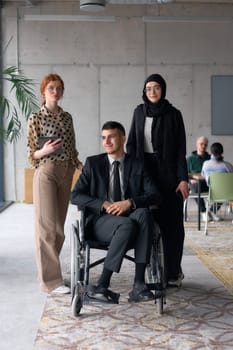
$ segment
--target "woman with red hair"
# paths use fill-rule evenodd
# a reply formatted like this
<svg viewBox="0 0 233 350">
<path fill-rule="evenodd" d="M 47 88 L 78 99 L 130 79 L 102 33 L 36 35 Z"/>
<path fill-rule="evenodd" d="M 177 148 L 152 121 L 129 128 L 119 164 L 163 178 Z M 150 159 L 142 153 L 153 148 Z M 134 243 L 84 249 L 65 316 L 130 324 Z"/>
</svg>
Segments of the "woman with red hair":
<svg viewBox="0 0 233 350">
<path fill-rule="evenodd" d="M 75 168 L 82 169 L 82 164 L 78 158 L 78 154 L 75 144 L 75 136 L 72 118 L 70 114 L 66 112 L 58 105 L 58 101 L 63 97 L 64 89 L 64 83 L 60 76 L 56 74 L 49 74 L 42 79 L 40 89 L 42 100 L 42 105 L 39 111 L 31 115 L 28 121 L 27 144 L 29 162 L 35 169 L 35 174 L 33 180 L 33 197 L 35 209 L 35 225 L 36 257 L 40 287 L 43 292 L 55 292 L 61 294 L 69 293 L 70 289 L 63 282 L 59 255 L 65 239 L 64 232 L 64 227 L 68 206 L 73 175 Z"/>
</svg>

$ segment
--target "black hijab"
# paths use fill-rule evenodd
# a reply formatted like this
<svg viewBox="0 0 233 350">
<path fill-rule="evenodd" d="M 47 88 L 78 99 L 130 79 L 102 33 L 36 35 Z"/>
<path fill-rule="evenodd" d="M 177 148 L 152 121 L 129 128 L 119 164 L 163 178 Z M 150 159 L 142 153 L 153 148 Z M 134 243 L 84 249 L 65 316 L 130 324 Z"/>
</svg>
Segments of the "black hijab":
<svg viewBox="0 0 233 350">
<path fill-rule="evenodd" d="M 152 74 L 146 79 L 144 83 L 143 94 L 142 99 L 143 97 L 144 102 L 148 102 L 150 100 L 148 100 L 145 92 L 146 84 L 149 82 L 156 82 L 160 85 L 162 92 L 161 99 L 164 99 L 166 95 L 166 83 L 162 76 L 158 74 Z"/>
<path fill-rule="evenodd" d="M 162 107 L 163 106 L 166 94 L 166 83 L 162 76 L 158 74 L 152 74 L 145 80 L 143 89 L 143 93 L 142 97 L 144 101 L 145 105 L 146 111 L 147 116 L 151 117 L 158 116 Z M 160 85 L 162 94 L 161 93 L 161 98 L 157 103 L 153 103 L 149 101 L 146 95 L 146 84 L 149 82 L 156 82 Z"/>
</svg>

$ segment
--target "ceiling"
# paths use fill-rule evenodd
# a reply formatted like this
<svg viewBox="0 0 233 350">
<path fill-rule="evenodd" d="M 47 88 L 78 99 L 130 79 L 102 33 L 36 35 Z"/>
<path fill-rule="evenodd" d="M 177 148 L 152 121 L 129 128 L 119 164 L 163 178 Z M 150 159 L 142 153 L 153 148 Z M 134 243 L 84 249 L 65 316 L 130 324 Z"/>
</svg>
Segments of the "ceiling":
<svg viewBox="0 0 233 350">
<path fill-rule="evenodd" d="M 106 10 L 108 7 L 108 5 L 154 5 L 161 6 L 165 8 L 171 6 L 175 4 L 184 5 L 204 5 L 208 6 L 215 5 L 233 5 L 233 0 L 174 0 L 165 4 L 166 0 L 106 0 Z M 4 0 L 0 1 L 0 7 L 8 7 L 14 6 L 33 7 L 37 5 L 44 4 L 44 5 L 48 4 L 65 3 L 65 2 L 70 3 L 75 2 L 79 3 L 79 0 Z"/>
<path fill-rule="evenodd" d="M 158 0 L 106 0 L 107 5 L 108 4 L 121 5 L 149 5 L 158 4 Z M 185 4 L 233 4 L 233 0 L 175 0 L 174 3 Z M 3 0 L 2 3 L 5 4 L 15 3 L 19 3 L 27 5 L 35 5 L 40 3 L 59 2 L 66 2 L 63 0 L 26 0 L 22 1 L 8 0 Z M 162 6 L 169 6 L 169 4 L 164 5 Z M 66 0 L 67 2 L 70 0 Z"/>
<path fill-rule="evenodd" d="M 150 5 L 153 4 L 158 4 L 158 1 L 156 0 L 106 0 L 107 3 L 112 4 L 131 5 L 135 4 L 139 5 L 146 4 Z M 220 4 L 233 4 L 233 0 L 176 0 L 173 2 L 179 3 L 183 3 L 183 4 L 187 3 L 191 3 L 196 4 L 194 3 L 211 4 L 215 4 L 213 3 Z"/>
</svg>

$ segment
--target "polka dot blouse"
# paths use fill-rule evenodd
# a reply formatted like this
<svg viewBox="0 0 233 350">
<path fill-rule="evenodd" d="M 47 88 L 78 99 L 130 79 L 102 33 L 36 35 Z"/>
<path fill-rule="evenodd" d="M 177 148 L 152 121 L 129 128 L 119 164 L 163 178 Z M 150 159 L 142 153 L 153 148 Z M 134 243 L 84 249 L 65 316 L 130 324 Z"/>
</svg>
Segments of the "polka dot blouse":
<svg viewBox="0 0 233 350">
<path fill-rule="evenodd" d="M 28 122 L 27 139 L 28 137 L 27 151 L 28 149 L 28 159 L 31 165 L 36 168 L 42 163 L 49 161 L 59 161 L 72 160 L 74 167 L 81 169 L 82 165 L 78 158 L 78 153 L 75 146 L 75 135 L 74 131 L 72 118 L 70 114 L 64 111 L 59 106 L 58 113 L 53 113 L 49 112 L 45 106 L 42 106 L 38 113 L 33 114 L 29 117 Z M 40 159 L 34 159 L 33 155 L 35 151 L 39 150 L 39 138 L 41 136 L 61 138 L 63 141 L 62 152 L 57 152 L 57 154 L 50 154 L 45 156 Z"/>
</svg>

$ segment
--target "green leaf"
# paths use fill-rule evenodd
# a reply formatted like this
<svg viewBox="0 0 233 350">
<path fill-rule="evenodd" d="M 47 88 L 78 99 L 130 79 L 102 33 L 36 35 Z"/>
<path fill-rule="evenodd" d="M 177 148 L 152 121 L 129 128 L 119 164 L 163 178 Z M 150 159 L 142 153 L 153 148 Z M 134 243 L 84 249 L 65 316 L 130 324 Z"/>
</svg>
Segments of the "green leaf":
<svg viewBox="0 0 233 350">
<path fill-rule="evenodd" d="M 1 126 L 0 133 L 0 140 L 6 140 L 11 142 L 16 141 L 19 137 L 21 132 L 22 124 L 20 118 L 21 118 L 20 113 L 27 120 L 31 113 L 35 111 L 39 108 L 37 98 L 34 91 L 34 87 L 36 84 L 34 80 L 28 78 L 20 71 L 14 66 L 10 66 L 4 70 L 0 75 L 0 81 L 2 86 L 4 81 L 8 82 L 10 86 L 10 93 L 13 94 L 16 100 L 16 104 L 15 104 L 4 96 L 0 96 L 0 111 L 1 115 L 7 122 L 5 121 L 6 127 Z"/>
</svg>

